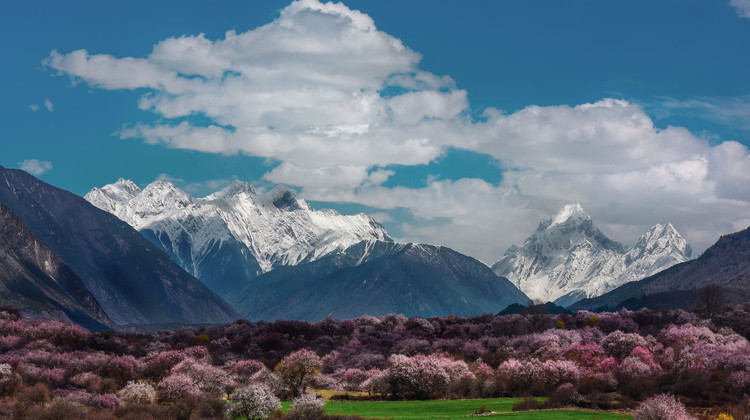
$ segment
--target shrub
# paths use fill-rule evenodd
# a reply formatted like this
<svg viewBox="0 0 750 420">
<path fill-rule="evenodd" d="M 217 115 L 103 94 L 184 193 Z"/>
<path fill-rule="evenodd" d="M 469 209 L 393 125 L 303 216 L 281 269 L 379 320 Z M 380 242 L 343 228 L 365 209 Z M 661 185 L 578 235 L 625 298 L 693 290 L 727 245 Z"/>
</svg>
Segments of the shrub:
<svg viewBox="0 0 750 420">
<path fill-rule="evenodd" d="M 19 375 L 14 371 L 10 364 L 4 363 L 0 365 L 0 396 L 4 396 L 11 395 L 15 394 L 18 390 L 21 384 L 21 379 Z"/>
<path fill-rule="evenodd" d="M 252 382 L 255 375 L 262 371 L 266 370 L 265 366 L 260 361 L 249 359 L 251 360 L 242 360 L 231 366 L 230 371 L 240 383 L 245 384 Z"/>
<path fill-rule="evenodd" d="M 96 408 L 111 409 L 117 408 L 120 404 L 120 400 L 115 394 L 101 394 L 91 393 L 81 390 L 58 392 L 61 397 L 72 402 Z"/>
<path fill-rule="evenodd" d="M 693 420 L 686 410 L 684 405 L 677 400 L 674 395 L 668 394 L 659 394 L 644 401 L 637 407 L 633 415 L 633 420 Z"/>
<path fill-rule="evenodd" d="M 146 363 L 144 370 L 145 375 L 153 379 L 158 380 L 165 376 L 172 368 L 186 358 L 186 355 L 181 351 L 170 350 L 172 351 L 165 351 L 157 354 L 151 358 Z"/>
<path fill-rule="evenodd" d="M 646 347 L 646 342 L 644 338 L 637 334 L 633 333 L 624 333 L 620 330 L 616 330 L 604 338 L 602 346 L 606 351 L 608 355 L 620 358 L 626 358 L 637 346 Z"/>
<path fill-rule="evenodd" d="M 232 400 L 227 407 L 227 414 L 233 419 L 244 417 L 249 420 L 263 419 L 267 417 L 274 411 L 281 407 L 280 401 L 271 391 L 268 387 L 258 384 L 251 384 L 238 390 L 231 396 Z"/>
<path fill-rule="evenodd" d="M 40 405 L 35 405 L 25 412 L 25 418 L 37 420 L 57 420 L 80 419 L 86 418 L 88 410 L 83 406 L 77 403 L 63 399 L 58 398 L 51 402 L 48 406 Z"/>
<path fill-rule="evenodd" d="M 574 385 L 569 383 L 566 383 L 559 386 L 555 391 L 550 394 L 548 399 L 544 404 L 544 408 L 553 408 L 562 407 L 567 405 L 573 403 L 577 395 L 577 391 Z"/>
<path fill-rule="evenodd" d="M 295 398 L 292 402 L 292 411 L 307 416 L 313 416 L 322 413 L 325 403 L 316 393 L 307 393 Z"/>
<path fill-rule="evenodd" d="M 158 395 L 158 399 L 161 401 L 177 403 L 175 402 L 190 400 L 198 400 L 204 395 L 193 380 L 187 375 L 180 373 L 176 373 L 167 377 L 157 385 Z"/>
<path fill-rule="evenodd" d="M 207 395 L 217 397 L 222 395 L 234 387 L 234 382 L 230 376 L 220 368 L 210 365 L 202 361 L 197 361 L 190 358 L 184 360 L 172 368 L 172 374 L 177 373 L 187 375 L 200 390 Z"/>
<path fill-rule="evenodd" d="M 156 392 L 153 386 L 145 382 L 138 382 L 130 381 L 119 393 L 120 398 L 126 403 L 139 404 L 150 404 L 154 402 L 156 398 Z"/>
<path fill-rule="evenodd" d="M 386 375 L 386 380 L 389 386 L 390 393 L 397 398 L 403 398 L 426 399 L 445 396 L 451 384 L 462 372 L 461 363 L 464 371 L 469 372 L 464 362 L 457 362 L 451 359 L 437 355 L 424 356 L 420 355 L 409 357 L 402 355 L 394 355 L 390 357 L 391 366 Z"/>
<path fill-rule="evenodd" d="M 513 405 L 511 410 L 515 412 L 520 411 L 540 410 L 544 405 L 536 399 L 531 397 L 527 397 L 522 401 Z"/>
<path fill-rule="evenodd" d="M 489 409 L 483 404 L 473 413 L 478 415 L 481 414 L 489 413 L 493 412 Z"/>
</svg>

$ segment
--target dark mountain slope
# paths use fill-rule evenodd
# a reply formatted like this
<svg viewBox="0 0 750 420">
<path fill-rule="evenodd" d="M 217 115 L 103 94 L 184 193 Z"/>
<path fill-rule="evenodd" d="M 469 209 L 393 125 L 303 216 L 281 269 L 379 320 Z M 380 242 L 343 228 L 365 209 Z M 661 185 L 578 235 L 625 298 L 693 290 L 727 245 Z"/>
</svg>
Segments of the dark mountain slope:
<svg viewBox="0 0 750 420">
<path fill-rule="evenodd" d="M 329 316 L 336 318 L 352 318 L 365 314 L 378 316 L 390 313 L 399 313 L 409 316 L 467 315 L 497 312 L 512 303 L 528 303 L 528 298 L 507 280 L 494 274 L 490 268 L 476 260 L 444 247 L 378 241 L 358 243 L 341 253 L 333 254 L 315 261 L 292 267 L 280 267 L 255 279 L 253 283 L 227 298 L 243 315 L 254 320 L 271 320 L 282 318 L 316 321 Z M 359 260 L 364 256 L 366 261 Z"/>
<path fill-rule="evenodd" d="M 114 325 L 94 297 L 87 289 L 79 277 L 65 265 L 29 227 L 14 213 L 0 203 L 0 303 L 18 307 L 33 317 L 42 317 L 75 322 L 87 328 L 96 330 L 111 329 Z"/>
<path fill-rule="evenodd" d="M 22 171 L 0 167 L 0 201 L 17 214 L 82 281 L 110 318 L 119 325 L 161 323 L 217 323 L 233 321 L 239 316 L 229 305 L 178 266 L 161 250 L 128 225 L 116 217 L 93 206 L 81 197 L 45 183 Z"/>
</svg>

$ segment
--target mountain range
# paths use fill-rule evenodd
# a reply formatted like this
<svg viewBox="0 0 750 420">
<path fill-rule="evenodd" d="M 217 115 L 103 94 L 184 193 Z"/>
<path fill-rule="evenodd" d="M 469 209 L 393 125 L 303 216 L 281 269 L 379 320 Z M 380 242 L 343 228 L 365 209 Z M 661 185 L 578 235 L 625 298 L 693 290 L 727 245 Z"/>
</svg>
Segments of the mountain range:
<svg viewBox="0 0 750 420">
<path fill-rule="evenodd" d="M 540 303 L 551 301 L 560 306 L 568 306 L 584 298 L 599 296 L 623 284 L 644 278 L 690 259 L 693 250 L 671 224 L 653 226 L 630 247 L 610 239 L 595 226 L 591 218 L 577 202 L 565 206 L 553 217 L 540 223 L 537 229 L 520 247 L 512 246 L 492 267 L 496 274 L 507 278 L 533 300 Z"/>
<path fill-rule="evenodd" d="M 691 307 L 702 288 L 714 283 L 725 290 L 725 301 L 732 303 L 737 303 L 750 300 L 750 227 L 741 231 L 723 236 L 696 259 L 682 263 L 638 281 L 628 283 L 600 296 L 583 300 L 573 305 L 571 309 L 618 309 L 624 306 L 633 306 Z"/>
<path fill-rule="evenodd" d="M 344 216 L 333 210 L 315 211 L 289 188 L 282 185 L 259 195 L 250 184 L 237 181 L 220 191 L 203 198 L 195 198 L 166 181 L 155 181 L 141 190 L 132 181 L 121 179 L 114 183 L 92 190 L 83 197 L 97 207 L 113 214 L 139 231 L 152 242 L 164 250 L 181 266 L 219 294 L 229 293 L 246 284 L 252 278 L 281 266 L 295 265 L 315 260 L 332 252 L 343 250 L 361 241 L 392 241 L 382 226 L 365 214 Z"/>
<path fill-rule="evenodd" d="M 79 304 L 84 306 L 85 311 L 79 311 L 104 324 L 129 327 L 147 324 L 186 324 L 231 322 L 239 318 L 239 314 L 198 280 L 183 270 L 166 254 L 131 227 L 114 216 L 95 207 L 81 197 L 43 182 L 23 171 L 0 167 L 0 201 L 4 206 L 6 219 L 13 222 L 6 227 L 5 237 L 10 239 L 11 252 L 21 253 L 10 257 L 18 263 L 5 268 L 0 274 L 0 280 L 7 285 L 18 278 L 20 266 L 35 274 L 26 279 L 37 288 L 49 297 L 53 290 L 58 297 L 56 304 L 67 308 L 68 298 L 80 298 Z M 37 244 L 39 253 L 32 249 L 23 251 L 23 236 Z"/>
<path fill-rule="evenodd" d="M 498 311 L 512 303 L 527 303 L 529 299 L 506 279 L 496 275 L 482 262 L 443 247 L 395 242 L 381 225 L 365 214 L 346 216 L 332 210 L 315 210 L 286 186 L 280 185 L 265 193 L 259 193 L 247 183 L 236 181 L 224 189 L 203 198 L 195 198 L 166 181 L 157 181 L 141 189 L 129 180 L 121 179 L 114 183 L 92 190 L 84 197 L 99 208 L 110 212 L 140 231 L 147 238 L 167 252 L 180 266 L 192 273 L 250 319 L 301 319 L 316 320 L 326 316 L 353 317 L 364 314 L 385 314 L 391 312 L 426 316 L 448 314 L 466 315 Z"/>
<path fill-rule="evenodd" d="M 92 329 L 139 329 L 178 325 L 229 322 L 241 317 L 253 320 L 294 319 L 316 321 L 327 317 L 344 318 L 392 313 L 424 317 L 453 314 L 463 316 L 490 313 L 547 301 L 576 310 L 645 305 L 671 298 L 677 306 L 688 306 L 707 283 L 720 284 L 735 300 L 750 299 L 750 229 L 723 237 L 696 260 L 690 260 L 691 248 L 670 223 L 654 225 L 630 247 L 608 239 L 578 203 L 567 205 L 553 217 L 543 221 L 521 247 L 513 246 L 491 267 L 443 246 L 395 242 L 381 225 L 365 214 L 346 216 L 331 210 L 316 210 L 283 184 L 263 193 L 240 181 L 203 198 L 196 198 L 168 182 L 159 180 L 141 189 L 131 181 L 122 179 L 86 194 L 85 199 L 45 183 L 24 172 L 0 167 L 0 304 L 13 304 L 33 315 L 76 322 Z"/>
</svg>

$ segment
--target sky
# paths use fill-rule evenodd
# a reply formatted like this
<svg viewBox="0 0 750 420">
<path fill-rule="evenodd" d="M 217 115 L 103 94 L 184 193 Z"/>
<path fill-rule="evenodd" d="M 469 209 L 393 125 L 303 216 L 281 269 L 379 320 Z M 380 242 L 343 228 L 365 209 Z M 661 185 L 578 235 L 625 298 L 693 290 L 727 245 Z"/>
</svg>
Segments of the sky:
<svg viewBox="0 0 750 420">
<path fill-rule="evenodd" d="M 0 166 L 23 169 L 49 183 L 80 195 L 123 177 L 143 187 L 157 179 L 167 179 L 199 198 L 240 179 L 263 190 L 284 182 L 316 208 L 334 208 L 345 214 L 367 212 L 383 224 L 394 238 L 447 246 L 491 264 L 512 244 L 519 244 L 566 203 L 579 202 L 607 236 L 630 245 L 653 224 L 671 222 L 699 253 L 723 235 L 750 226 L 750 0 L 628 0 L 376 1 L 319 2 L 315 0 L 285 1 L 130 1 L 126 2 L 9 0 L 0 3 L 0 76 L 4 81 L 0 112 Z"/>
</svg>

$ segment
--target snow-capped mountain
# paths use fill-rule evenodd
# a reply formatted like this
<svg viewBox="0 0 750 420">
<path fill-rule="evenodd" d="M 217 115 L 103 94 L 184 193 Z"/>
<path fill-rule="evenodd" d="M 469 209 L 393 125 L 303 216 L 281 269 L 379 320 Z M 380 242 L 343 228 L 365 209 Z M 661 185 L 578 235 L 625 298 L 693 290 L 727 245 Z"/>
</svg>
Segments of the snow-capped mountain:
<svg viewBox="0 0 750 420">
<path fill-rule="evenodd" d="M 599 310 L 603 308 L 618 310 L 624 306 L 633 309 L 649 306 L 686 309 L 695 306 L 702 292 L 707 285 L 720 286 L 721 301 L 728 304 L 738 304 L 750 301 L 750 227 L 744 230 L 723 236 L 697 258 L 671 267 L 646 278 L 623 285 L 601 296 L 580 301 L 571 307 L 575 310 Z"/>
<path fill-rule="evenodd" d="M 599 296 L 625 283 L 642 279 L 676 264 L 689 260 L 693 250 L 671 224 L 653 226 L 631 247 L 627 247 L 606 237 L 593 223 L 579 203 L 566 205 L 555 217 L 541 223 L 535 232 L 524 243 L 522 247 L 512 246 L 492 267 L 496 274 L 507 278 L 533 300 L 541 302 L 551 301 L 562 306 L 568 306 L 581 299 Z"/>
<path fill-rule="evenodd" d="M 92 189 L 84 198 L 99 208 L 112 213 L 138 230 L 169 253 L 182 266 L 219 294 L 224 294 L 240 286 L 249 279 L 280 266 L 287 266 L 316 260 L 333 252 L 341 251 L 362 241 L 392 241 L 383 227 L 366 214 L 342 215 L 333 210 L 314 210 L 286 186 L 280 185 L 265 193 L 258 193 L 247 183 L 236 181 L 224 189 L 204 198 L 195 198 L 166 181 L 157 181 L 140 190 L 132 181 L 120 179 L 116 183 Z"/>
</svg>

